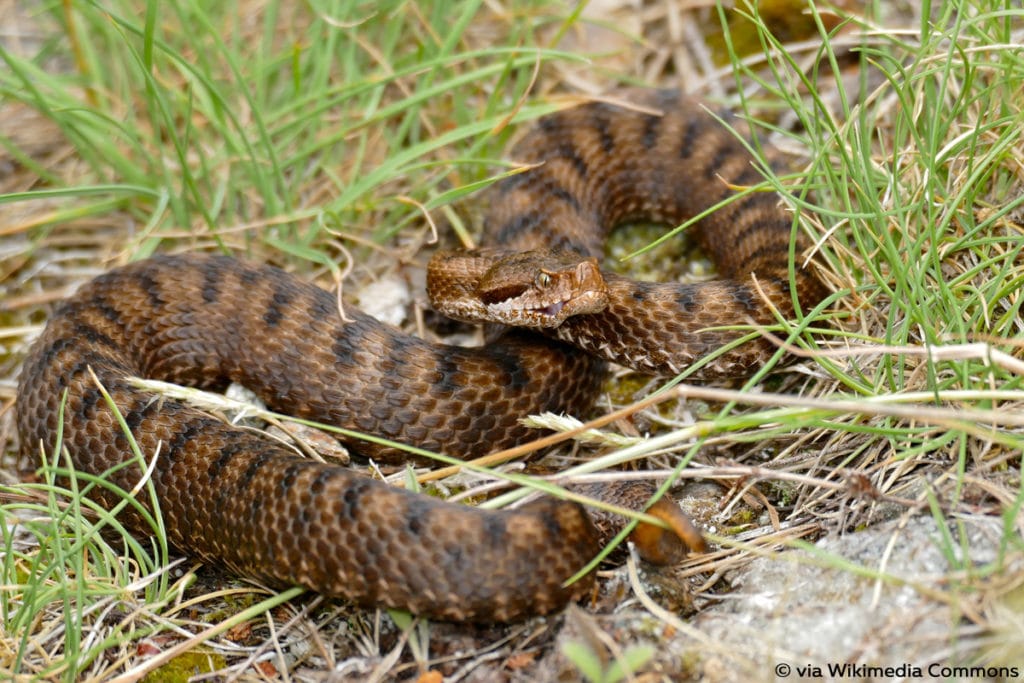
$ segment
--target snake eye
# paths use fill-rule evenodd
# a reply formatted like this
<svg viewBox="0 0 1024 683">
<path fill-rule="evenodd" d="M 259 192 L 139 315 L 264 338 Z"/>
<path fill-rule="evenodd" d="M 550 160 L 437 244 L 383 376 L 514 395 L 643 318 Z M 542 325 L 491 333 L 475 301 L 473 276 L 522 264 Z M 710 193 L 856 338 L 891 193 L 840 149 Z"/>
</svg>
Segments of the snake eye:
<svg viewBox="0 0 1024 683">
<path fill-rule="evenodd" d="M 547 288 L 551 283 L 551 276 L 546 272 L 541 271 L 536 278 L 536 283 L 539 288 Z"/>
</svg>

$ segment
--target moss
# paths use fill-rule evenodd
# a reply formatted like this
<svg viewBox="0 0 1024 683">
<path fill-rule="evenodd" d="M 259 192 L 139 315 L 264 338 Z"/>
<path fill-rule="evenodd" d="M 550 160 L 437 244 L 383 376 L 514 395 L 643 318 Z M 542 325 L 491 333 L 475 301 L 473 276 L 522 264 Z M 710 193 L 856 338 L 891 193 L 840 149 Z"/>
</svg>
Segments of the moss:
<svg viewBox="0 0 1024 683">
<path fill-rule="evenodd" d="M 227 663 L 224 657 L 212 652 L 196 650 L 184 653 L 174 658 L 165 665 L 158 668 L 141 679 L 146 683 L 185 683 L 193 677 L 203 674 L 207 674 L 224 668 Z"/>
<path fill-rule="evenodd" d="M 632 258 L 626 258 L 644 249 L 665 235 L 670 228 L 658 224 L 638 223 L 624 226 L 611 234 L 606 243 L 606 256 L 602 266 L 612 272 L 647 281 L 679 281 L 686 282 L 706 280 L 714 277 L 715 269 L 711 261 L 696 244 L 683 233 L 669 238 Z"/>
</svg>

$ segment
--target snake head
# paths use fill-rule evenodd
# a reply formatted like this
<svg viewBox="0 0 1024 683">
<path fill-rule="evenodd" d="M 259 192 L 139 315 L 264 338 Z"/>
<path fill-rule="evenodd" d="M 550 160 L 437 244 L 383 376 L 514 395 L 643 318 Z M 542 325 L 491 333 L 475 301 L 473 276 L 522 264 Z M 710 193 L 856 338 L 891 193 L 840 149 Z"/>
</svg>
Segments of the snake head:
<svg viewBox="0 0 1024 683">
<path fill-rule="evenodd" d="M 497 261 L 481 278 L 476 289 L 476 294 L 492 322 L 522 327 L 543 328 L 557 327 L 571 316 L 601 312 L 608 304 L 608 289 L 595 258 L 560 252 L 543 252 L 530 251 L 510 255 Z"/>
</svg>

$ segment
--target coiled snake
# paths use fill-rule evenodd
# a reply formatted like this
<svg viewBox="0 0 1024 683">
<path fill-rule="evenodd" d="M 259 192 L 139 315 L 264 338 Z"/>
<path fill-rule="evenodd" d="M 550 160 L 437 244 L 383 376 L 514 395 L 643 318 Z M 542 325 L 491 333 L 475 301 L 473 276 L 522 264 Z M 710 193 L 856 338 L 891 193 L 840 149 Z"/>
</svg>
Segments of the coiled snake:
<svg viewBox="0 0 1024 683">
<path fill-rule="evenodd" d="M 20 377 L 17 416 L 24 453 L 53 448 L 59 433 L 78 470 L 108 475 L 121 489 L 132 490 L 142 473 L 136 464 L 118 467 L 130 457 L 129 444 L 91 374 L 107 389 L 147 459 L 158 453 L 152 479 L 171 543 L 251 577 L 279 584 L 299 584 L 364 605 L 387 605 L 443 619 L 502 621 L 555 610 L 586 591 L 587 581 L 563 586 L 599 549 L 594 525 L 578 504 L 548 499 L 508 511 L 485 511 L 431 499 L 292 454 L 288 448 L 173 401 L 154 399 L 126 379 L 136 374 L 215 390 L 234 380 L 257 392 L 274 409 L 462 457 L 473 457 L 535 437 L 518 418 L 545 411 L 583 414 L 590 407 L 602 376 L 603 362 L 562 342 L 570 339 L 587 351 L 654 373 L 673 373 L 738 336 L 736 331 L 705 331 L 708 327 L 775 320 L 764 296 L 784 315 L 793 313 L 788 262 L 792 222 L 773 193 L 751 193 L 704 219 L 695 235 L 719 267 L 722 280 L 694 285 L 639 283 L 596 272 L 588 258 L 600 254 L 606 226 L 641 217 L 673 224 L 703 211 L 760 177 L 742 144 L 696 103 L 671 92 L 625 93 L 646 111 L 596 102 L 544 117 L 514 152 L 517 160 L 545 163 L 497 183 L 489 192 L 484 244 L 519 250 L 554 249 L 574 262 L 526 270 L 525 283 L 507 277 L 523 271 L 523 259 L 491 270 L 489 252 L 437 256 L 438 273 L 470 267 L 478 282 L 453 287 L 483 298 L 483 307 L 496 311 L 524 306 L 546 318 L 561 317 L 575 305 L 565 298 L 525 304 L 534 288 L 551 293 L 573 278 L 594 284 L 581 310 L 604 309 L 567 319 L 544 336 L 515 331 L 480 349 L 448 347 L 409 337 L 349 307 L 343 321 L 333 295 L 276 269 L 218 256 L 160 256 L 101 275 L 60 306 L 29 353 Z M 705 367 L 703 375 L 742 375 L 763 363 L 772 347 L 748 342 Z M 797 264 L 793 285 L 805 306 L 820 298 L 819 284 Z M 400 455 L 387 447 L 358 442 L 359 452 L 387 462 Z M 433 297 L 445 297 L 446 274 L 429 276 Z M 104 489 L 91 494 L 108 506 L 117 500 Z M 127 511 L 125 522 L 141 527 L 138 513 Z M 455 305 L 455 313 L 467 318 L 477 314 Z"/>
</svg>

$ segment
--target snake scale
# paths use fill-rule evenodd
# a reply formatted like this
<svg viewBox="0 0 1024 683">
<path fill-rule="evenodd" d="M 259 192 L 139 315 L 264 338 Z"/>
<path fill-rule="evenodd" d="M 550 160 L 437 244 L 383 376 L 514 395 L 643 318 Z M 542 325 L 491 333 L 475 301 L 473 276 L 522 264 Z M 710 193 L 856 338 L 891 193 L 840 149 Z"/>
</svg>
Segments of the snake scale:
<svg viewBox="0 0 1024 683">
<path fill-rule="evenodd" d="M 546 411 L 584 414 L 591 406 L 603 375 L 603 356 L 652 373 L 674 373 L 741 334 L 702 328 L 775 319 L 761 292 L 782 315 L 793 314 L 788 256 L 792 222 L 773 193 L 750 193 L 704 219 L 694 233 L 719 268 L 721 280 L 693 285 L 641 283 L 606 274 L 607 303 L 603 311 L 571 318 L 546 335 L 513 330 L 479 349 L 444 346 L 407 336 L 348 306 L 342 319 L 334 295 L 275 268 L 211 255 L 161 256 L 123 266 L 89 282 L 57 309 L 27 356 L 18 384 L 17 421 L 24 454 L 52 448 L 60 435 L 78 470 L 107 476 L 123 490 L 132 490 L 143 472 L 130 458 L 130 446 L 95 381 L 107 389 L 147 460 L 157 454 L 152 479 L 171 544 L 249 577 L 280 585 L 298 584 L 366 606 L 390 606 L 449 620 L 503 621 L 552 612 L 587 592 L 590 579 L 564 585 L 599 549 L 595 524 L 579 504 L 546 498 L 513 510 L 487 511 L 417 495 L 331 465 L 305 460 L 273 441 L 171 400 L 153 398 L 127 381 L 133 374 L 216 390 L 233 380 L 251 388 L 275 410 L 467 458 L 534 439 L 519 417 Z M 516 160 L 540 164 L 489 188 L 483 244 L 518 250 L 549 249 L 590 258 L 600 254 L 607 227 L 637 217 L 673 224 L 707 209 L 760 177 L 743 145 L 698 103 L 673 92 L 631 91 L 623 94 L 641 109 L 596 101 L 543 117 L 514 150 Z M 744 344 L 704 368 L 703 377 L 744 375 L 763 363 L 773 349 L 763 341 Z M 798 264 L 792 287 L 805 305 L 820 298 L 820 284 Z M 358 452 L 389 463 L 403 455 L 398 450 L 358 441 Z M 487 292 L 491 303 L 522 294 L 522 286 L 498 286 Z M 109 507 L 118 499 L 96 487 L 90 495 Z M 128 508 L 124 522 L 141 528 L 142 517 Z M 553 278 L 547 274 L 534 278 L 544 286 Z"/>
</svg>

